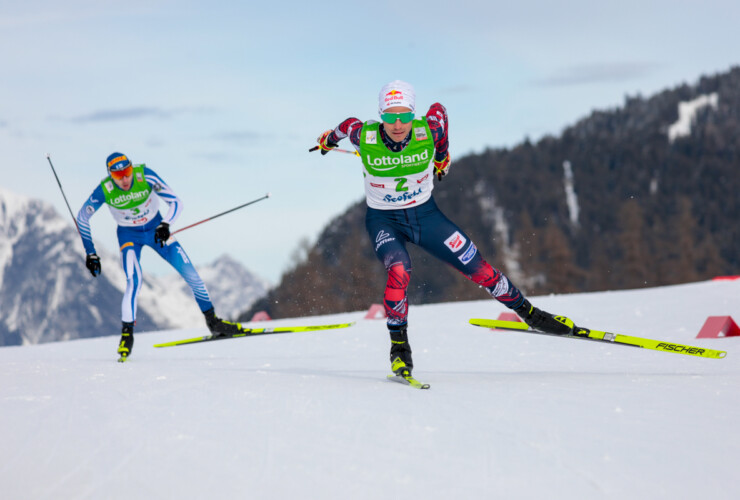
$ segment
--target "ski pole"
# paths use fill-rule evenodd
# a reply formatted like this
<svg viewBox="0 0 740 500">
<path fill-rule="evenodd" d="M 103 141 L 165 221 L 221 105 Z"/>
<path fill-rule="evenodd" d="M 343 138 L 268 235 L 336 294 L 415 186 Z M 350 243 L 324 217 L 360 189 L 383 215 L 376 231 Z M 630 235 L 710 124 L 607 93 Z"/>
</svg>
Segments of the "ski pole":
<svg viewBox="0 0 740 500">
<path fill-rule="evenodd" d="M 231 209 L 215 215 L 177 230 L 171 233 L 173 235 L 195 226 L 214 219 L 221 216 L 232 212 L 270 197 L 271 193 L 268 192 L 265 196 L 251 201 Z"/>
<path fill-rule="evenodd" d="M 50 153 L 47 153 L 46 156 L 49 163 L 53 172 L 67 207 L 72 218 L 76 228 L 79 234 L 79 227 L 71 209 L 65 194 L 50 157 Z"/>
<path fill-rule="evenodd" d="M 347 150 L 338 148 L 333 148 L 329 151 L 334 151 L 349 154 L 351 154 L 359 157 L 360 156 L 358 152 L 356 151 Z M 309 148 L 309 152 L 312 152 L 317 150 L 320 149 L 320 146 L 316 146 L 310 149 Z"/>
</svg>

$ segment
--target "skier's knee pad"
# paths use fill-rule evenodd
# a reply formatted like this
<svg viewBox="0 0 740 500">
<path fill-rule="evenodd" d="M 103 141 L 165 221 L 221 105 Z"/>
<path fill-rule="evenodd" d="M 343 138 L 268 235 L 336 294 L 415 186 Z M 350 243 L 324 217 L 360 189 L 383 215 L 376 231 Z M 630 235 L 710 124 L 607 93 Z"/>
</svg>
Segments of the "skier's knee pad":
<svg viewBox="0 0 740 500">
<path fill-rule="evenodd" d="M 494 268 L 484 260 L 480 258 L 480 263 L 471 274 L 467 276 L 470 280 L 486 288 L 494 286 L 497 284 L 503 275 L 500 271 Z"/>
<path fill-rule="evenodd" d="M 383 301 L 388 323 L 395 325 L 405 324 L 407 321 L 408 308 L 407 303 L 407 288 L 409 283 L 410 277 L 409 273 L 403 263 L 395 263 L 388 268 L 388 277 Z"/>
<path fill-rule="evenodd" d="M 404 262 L 396 262 L 387 268 L 388 275 L 387 288 L 390 289 L 406 289 L 409 283 L 411 270 Z"/>
</svg>

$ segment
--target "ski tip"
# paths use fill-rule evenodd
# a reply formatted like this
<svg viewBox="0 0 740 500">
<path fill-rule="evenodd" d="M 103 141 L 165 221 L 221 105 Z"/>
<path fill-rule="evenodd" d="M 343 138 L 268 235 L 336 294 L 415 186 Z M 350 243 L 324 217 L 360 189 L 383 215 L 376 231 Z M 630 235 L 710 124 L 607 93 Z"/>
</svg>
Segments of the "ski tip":
<svg viewBox="0 0 740 500">
<path fill-rule="evenodd" d="M 419 389 L 430 389 L 430 384 L 422 383 L 412 377 L 404 377 L 400 375 L 394 374 L 387 375 L 387 380 L 410 386 Z"/>
<path fill-rule="evenodd" d="M 272 196 L 271 192 L 267 192 L 266 195 L 267 198 L 270 198 Z"/>
</svg>

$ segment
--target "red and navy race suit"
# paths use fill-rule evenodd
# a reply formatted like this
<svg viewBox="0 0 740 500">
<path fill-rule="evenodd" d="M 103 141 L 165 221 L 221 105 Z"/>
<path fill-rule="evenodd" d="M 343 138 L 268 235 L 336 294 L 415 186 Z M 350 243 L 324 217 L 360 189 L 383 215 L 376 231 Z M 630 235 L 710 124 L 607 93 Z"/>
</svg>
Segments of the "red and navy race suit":
<svg viewBox="0 0 740 500">
<path fill-rule="evenodd" d="M 470 238 L 441 212 L 432 197 L 427 202 L 398 209 L 382 210 L 367 207 L 366 228 L 377 257 L 384 265 L 388 273 L 388 277 L 384 297 L 384 305 L 389 327 L 407 324 L 408 309 L 407 292 L 412 266 L 406 243 L 413 243 L 455 268 L 472 281 L 486 288 L 492 296 L 513 310 L 522 304 L 524 297 L 505 275 L 485 261 Z M 444 159 L 448 152 L 447 121 L 446 109 L 438 102 L 430 107 L 426 115 L 434 140 L 436 161 Z M 329 135 L 328 140 L 335 144 L 348 137 L 360 154 L 360 140 L 363 123 L 355 117 L 345 120 Z M 386 134 L 381 123 L 380 135 L 385 146 L 395 153 L 403 150 L 409 142 L 411 134 L 402 142 L 394 142 Z"/>
</svg>

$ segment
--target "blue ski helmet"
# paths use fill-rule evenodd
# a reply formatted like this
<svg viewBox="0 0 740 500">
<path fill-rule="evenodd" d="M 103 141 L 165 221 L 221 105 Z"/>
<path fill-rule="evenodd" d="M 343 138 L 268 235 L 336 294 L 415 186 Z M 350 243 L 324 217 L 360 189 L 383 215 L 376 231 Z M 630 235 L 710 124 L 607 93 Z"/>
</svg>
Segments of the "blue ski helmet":
<svg viewBox="0 0 740 500">
<path fill-rule="evenodd" d="M 108 156 L 106 162 L 107 170 L 109 173 L 111 172 L 123 170 L 131 165 L 131 163 L 127 156 L 122 153 L 115 152 Z"/>
</svg>

